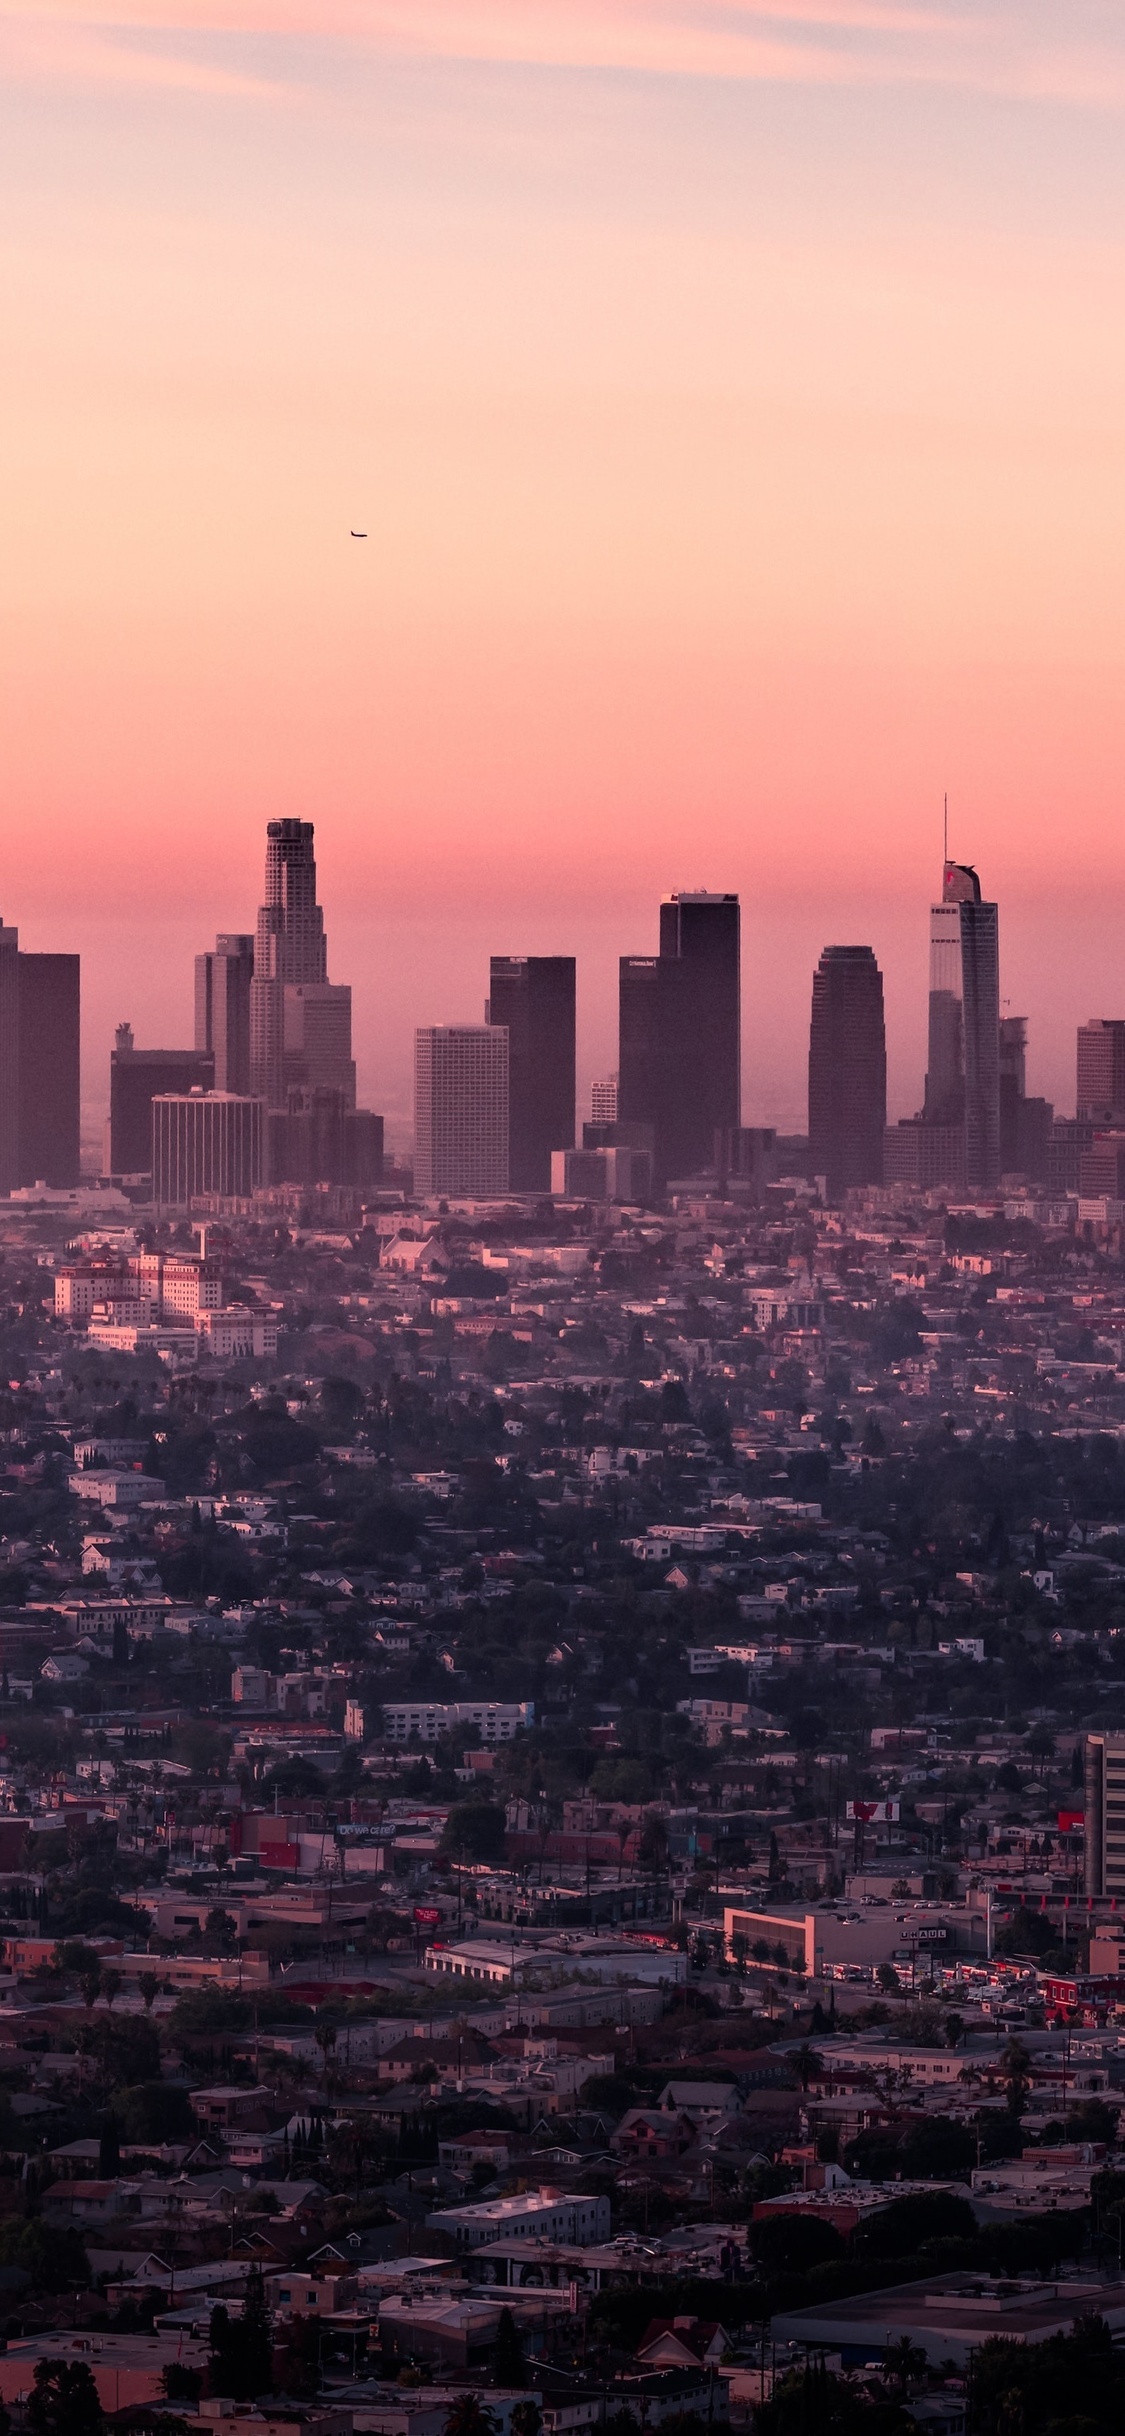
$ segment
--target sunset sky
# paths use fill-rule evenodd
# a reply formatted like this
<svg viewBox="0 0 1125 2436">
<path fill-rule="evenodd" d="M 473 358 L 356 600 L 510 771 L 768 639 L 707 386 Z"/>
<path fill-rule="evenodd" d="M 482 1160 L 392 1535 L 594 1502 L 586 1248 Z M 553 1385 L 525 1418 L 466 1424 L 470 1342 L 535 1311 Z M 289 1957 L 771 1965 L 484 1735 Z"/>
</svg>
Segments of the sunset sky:
<svg viewBox="0 0 1125 2436">
<path fill-rule="evenodd" d="M 924 1057 L 927 904 L 940 874 L 942 790 L 951 798 L 950 846 L 1000 899 L 1003 998 L 1031 1018 L 1031 1085 L 1073 1109 L 1073 1026 L 1090 1014 L 1125 1015 L 1125 142 L 1125 13 L 1120 0 L 771 0 L 0 0 L 0 193 L 4 380 L 0 381 L 0 912 L 30 946 L 83 950 L 86 1102 L 103 1102 L 113 1024 L 129 1015 L 142 1045 L 191 1039 L 191 957 L 220 928 L 252 928 L 268 817 L 314 818 L 333 979 L 352 981 L 362 1096 L 407 1137 L 412 1026 L 481 1016 L 489 951 L 578 953 L 582 1078 L 613 1067 L 616 955 L 654 950 L 658 897 L 671 887 L 738 888 L 744 901 L 745 1119 L 803 1125 L 810 972 L 827 940 L 870 942 L 887 974 L 892 1113 L 918 1105 Z"/>
</svg>

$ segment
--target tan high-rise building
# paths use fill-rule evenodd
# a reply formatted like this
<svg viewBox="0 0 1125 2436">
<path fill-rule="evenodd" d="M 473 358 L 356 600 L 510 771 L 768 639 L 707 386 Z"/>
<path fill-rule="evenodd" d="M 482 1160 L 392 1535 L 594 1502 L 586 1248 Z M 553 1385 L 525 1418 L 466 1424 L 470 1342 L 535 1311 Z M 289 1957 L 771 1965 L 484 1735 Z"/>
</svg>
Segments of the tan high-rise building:
<svg viewBox="0 0 1125 2436">
<path fill-rule="evenodd" d="M 1125 1126 L 1125 1021 L 1114 1019 L 1090 1019 L 1077 1032 L 1076 1114 L 1079 1119 L 1087 1118 L 1102 1126 Z"/>
<path fill-rule="evenodd" d="M 417 1197 L 491 1198 L 509 1191 L 509 1048 L 507 1028 L 501 1025 L 427 1027 L 416 1032 L 414 1185 Z"/>
</svg>

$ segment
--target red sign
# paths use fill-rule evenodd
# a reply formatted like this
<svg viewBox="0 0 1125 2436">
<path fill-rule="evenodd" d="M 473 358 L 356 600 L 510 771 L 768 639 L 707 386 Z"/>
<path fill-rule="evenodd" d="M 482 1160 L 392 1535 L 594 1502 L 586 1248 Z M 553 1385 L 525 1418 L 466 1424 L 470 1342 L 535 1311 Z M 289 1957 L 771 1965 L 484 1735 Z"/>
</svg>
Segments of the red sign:
<svg viewBox="0 0 1125 2436">
<path fill-rule="evenodd" d="M 441 1914 L 439 1907 L 425 1906 L 415 1906 L 413 1910 L 414 1922 L 420 1926 L 434 1927 L 440 1924 Z"/>
<path fill-rule="evenodd" d="M 1057 1830 L 1062 1833 L 1082 1832 L 1084 1828 L 1084 1810 L 1059 1810 L 1057 1814 Z"/>
</svg>

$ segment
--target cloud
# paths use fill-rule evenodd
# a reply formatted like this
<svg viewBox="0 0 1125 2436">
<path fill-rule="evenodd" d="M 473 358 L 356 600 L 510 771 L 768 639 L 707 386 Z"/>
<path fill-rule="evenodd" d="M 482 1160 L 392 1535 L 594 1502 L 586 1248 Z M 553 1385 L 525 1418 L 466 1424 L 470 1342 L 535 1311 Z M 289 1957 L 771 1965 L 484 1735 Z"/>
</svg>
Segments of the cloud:
<svg viewBox="0 0 1125 2436">
<path fill-rule="evenodd" d="M 1064 11 L 1052 0 L 975 0 L 974 6 L 924 6 L 924 0 L 0 0 L 0 43 L 8 60 L 46 73 L 186 85 L 205 91 L 264 94 L 281 88 L 228 69 L 222 55 L 224 36 L 340 45 L 377 56 L 726 80 L 874 84 L 924 82 L 1118 107 L 1125 98 L 1125 22 L 1104 0 L 1069 0 Z M 283 82 L 298 73 L 288 61 Z"/>
</svg>

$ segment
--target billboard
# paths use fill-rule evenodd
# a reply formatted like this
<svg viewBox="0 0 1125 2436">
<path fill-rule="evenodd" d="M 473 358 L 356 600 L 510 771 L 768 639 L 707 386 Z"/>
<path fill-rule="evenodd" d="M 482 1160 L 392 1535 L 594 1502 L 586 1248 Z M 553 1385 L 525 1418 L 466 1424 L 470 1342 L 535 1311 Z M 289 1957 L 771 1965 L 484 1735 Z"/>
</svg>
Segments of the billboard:
<svg viewBox="0 0 1125 2436">
<path fill-rule="evenodd" d="M 440 1908 L 433 1906 L 420 1906 L 416 1905 L 413 1909 L 413 1920 L 420 1927 L 435 1927 L 440 1924 L 441 1916 Z"/>
<path fill-rule="evenodd" d="M 850 1800 L 846 1803 L 845 1816 L 847 1821 L 864 1825 L 874 1823 L 897 1823 L 900 1818 L 900 1804 L 898 1800 Z"/>
</svg>

